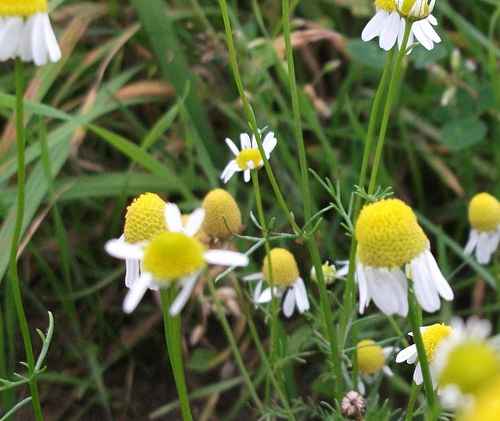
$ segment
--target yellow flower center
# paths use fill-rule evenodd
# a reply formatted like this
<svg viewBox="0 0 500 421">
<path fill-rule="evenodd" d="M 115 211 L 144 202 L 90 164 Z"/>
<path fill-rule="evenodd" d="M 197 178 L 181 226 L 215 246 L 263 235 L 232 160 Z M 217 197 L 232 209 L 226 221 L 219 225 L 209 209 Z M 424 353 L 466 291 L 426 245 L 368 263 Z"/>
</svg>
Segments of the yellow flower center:
<svg viewBox="0 0 500 421">
<path fill-rule="evenodd" d="M 399 199 L 388 199 L 364 206 L 356 223 L 356 236 L 358 243 L 358 257 L 363 264 L 369 266 L 390 268 L 399 267 L 409 262 L 429 247 L 429 242 L 425 234 L 419 225 L 412 209 Z"/>
<path fill-rule="evenodd" d="M 262 270 L 264 278 L 268 283 L 285 287 L 292 285 L 300 276 L 297 264 L 295 258 L 288 250 L 281 248 L 275 248 L 270 251 L 269 255 L 265 257 Z M 268 265 L 270 261 L 271 265 Z"/>
<path fill-rule="evenodd" d="M 186 276 L 194 273 L 202 269 L 205 265 L 204 254 L 205 248 L 199 241 L 182 233 L 172 232 L 163 232 L 154 238 L 145 249 L 143 263 L 145 271 L 150 272 L 157 281 L 169 282 Z"/>
<path fill-rule="evenodd" d="M 480 393 L 472 406 L 460 414 L 457 418 L 458 421 L 498 421 L 500 412 L 500 376 L 499 376 Z"/>
<path fill-rule="evenodd" d="M 162 232 L 167 230 L 164 213 L 165 207 L 165 203 L 158 195 L 151 193 L 146 193 L 141 195 L 137 198 L 128 206 L 125 218 L 125 225 L 124 230 L 125 240 L 130 243 L 134 243 L 151 240 L 155 236 Z"/>
<path fill-rule="evenodd" d="M 240 231 L 242 223 L 241 220 L 241 213 L 237 203 L 231 195 L 226 191 L 222 189 L 215 189 L 208 193 L 204 198 L 202 206 L 205 211 L 205 218 L 203 224 L 203 231 L 209 236 L 221 239 L 225 239 Z"/>
<path fill-rule="evenodd" d="M 481 193 L 474 196 L 470 202 L 469 207 L 469 220 L 472 227 L 479 231 L 495 231 L 499 225 L 500 227 L 500 202 L 494 197 L 487 193 Z"/>
<path fill-rule="evenodd" d="M 396 10 L 396 5 L 395 0 L 375 0 L 375 5 L 378 11 L 379 10 L 383 10 L 388 12 L 392 12 Z"/>
<path fill-rule="evenodd" d="M 496 375 L 500 374 L 500 361 L 495 349 L 488 343 L 475 340 L 471 340 L 457 346 L 449 353 L 445 367 L 440 375 L 439 382 L 440 386 L 444 386 L 452 384 L 458 386 L 463 393 L 470 394 L 476 394 L 486 384 L 490 382 Z"/>
<path fill-rule="evenodd" d="M 244 170 L 248 168 L 248 163 L 251 162 L 254 164 L 254 168 L 258 168 L 262 162 L 262 157 L 259 150 L 256 148 L 250 148 L 248 149 L 244 149 L 240 152 L 236 158 L 236 162 L 241 170 Z"/>
<path fill-rule="evenodd" d="M 374 374 L 378 372 L 384 367 L 385 361 L 384 353 L 382 348 L 372 340 L 367 339 L 359 342 L 356 347 L 357 357 L 358 366 L 361 373 L 369 375 Z"/>
<path fill-rule="evenodd" d="M 427 358 L 430 363 L 433 360 L 436 349 L 443 340 L 450 335 L 452 331 L 451 327 L 440 323 L 429 326 L 422 333 L 422 338 Z"/>
<path fill-rule="evenodd" d="M 47 0 L 0 0 L 0 17 L 4 17 L 19 16 L 28 17 L 37 13 L 45 13 L 48 11 Z"/>
</svg>

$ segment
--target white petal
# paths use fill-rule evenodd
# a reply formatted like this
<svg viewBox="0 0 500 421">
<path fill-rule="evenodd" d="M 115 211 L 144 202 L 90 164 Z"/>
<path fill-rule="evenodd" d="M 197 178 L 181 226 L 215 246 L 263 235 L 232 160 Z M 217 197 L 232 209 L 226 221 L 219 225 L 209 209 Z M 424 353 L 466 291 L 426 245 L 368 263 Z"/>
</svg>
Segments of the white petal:
<svg viewBox="0 0 500 421">
<path fill-rule="evenodd" d="M 298 278 L 293 287 L 295 294 L 297 307 L 300 313 L 303 313 L 309 310 L 310 306 L 309 302 L 306 288 L 304 282 L 302 278 Z"/>
<path fill-rule="evenodd" d="M 22 32 L 21 38 L 19 42 L 17 53 L 18 57 L 23 61 L 28 62 L 33 61 L 32 45 L 31 38 L 32 40 L 32 35 L 34 23 L 34 19 L 28 19 L 24 25 L 24 29 Z"/>
<path fill-rule="evenodd" d="M 440 270 L 434 257 L 429 250 L 424 253 L 425 259 L 427 264 L 428 270 L 431 276 L 431 281 L 434 282 L 441 297 L 448 301 L 453 300 L 454 294 L 450 286 Z"/>
<path fill-rule="evenodd" d="M 256 149 L 258 148 L 258 145 L 255 135 L 252 135 L 251 146 L 251 148 Z"/>
<path fill-rule="evenodd" d="M 123 311 L 128 314 L 132 313 L 142 299 L 147 290 L 149 289 L 152 283 L 152 278 L 151 274 L 147 273 L 143 273 L 137 281 L 133 284 L 131 286 L 127 293 L 123 303 Z"/>
<path fill-rule="evenodd" d="M 374 15 L 364 28 L 362 32 L 361 37 L 363 41 L 367 42 L 379 36 L 381 32 L 385 25 L 385 20 L 390 16 L 386 11 L 380 10 Z"/>
<path fill-rule="evenodd" d="M 400 363 L 404 362 L 418 354 L 417 353 L 417 349 L 415 344 L 414 344 L 405 348 L 398 353 L 396 357 L 396 363 Z"/>
<path fill-rule="evenodd" d="M 429 39 L 431 39 L 434 43 L 438 43 L 442 42 L 440 37 L 431 25 L 429 21 L 425 19 L 420 22 L 420 25 L 423 31 Z"/>
<path fill-rule="evenodd" d="M 262 291 L 263 283 L 263 282 L 264 281 L 260 280 L 257 285 L 254 291 L 253 295 L 253 299 L 254 303 L 257 303 Z"/>
<path fill-rule="evenodd" d="M 179 209 L 175 204 L 171 203 L 167 203 L 165 207 L 165 222 L 167 227 L 169 231 L 174 232 L 183 232 L 183 226 L 182 222 L 181 213 Z"/>
<path fill-rule="evenodd" d="M 272 299 L 271 288 L 266 288 L 261 294 L 256 301 L 256 303 L 261 304 L 270 302 Z"/>
<path fill-rule="evenodd" d="M 385 374 L 389 377 L 393 377 L 394 375 L 393 371 L 392 370 L 389 366 L 384 366 L 383 369 L 384 374 Z"/>
<path fill-rule="evenodd" d="M 248 183 L 250 181 L 251 177 L 250 170 L 245 170 L 244 173 L 244 179 L 245 183 Z"/>
<path fill-rule="evenodd" d="M 17 52 L 24 29 L 24 23 L 22 18 L 18 17 L 8 17 L 10 18 L 3 19 L 0 24 L 0 61 L 5 61 L 9 59 L 14 58 Z"/>
<path fill-rule="evenodd" d="M 184 233 L 188 236 L 194 236 L 200 230 L 204 220 L 205 216 L 205 209 L 199 208 L 192 212 L 188 219 L 187 223 L 184 229 Z"/>
<path fill-rule="evenodd" d="M 226 138 L 225 141 L 227 145 L 231 151 L 235 156 L 239 156 L 238 155 L 240 151 L 239 150 L 232 140 L 228 138 Z"/>
<path fill-rule="evenodd" d="M 470 255 L 476 247 L 479 239 L 479 234 L 477 230 L 473 229 L 470 232 L 468 240 L 464 250 L 465 254 Z"/>
<path fill-rule="evenodd" d="M 266 158 L 269 159 L 272 152 L 276 146 L 277 144 L 277 140 L 274 134 L 274 132 L 270 132 L 266 134 L 266 135 L 263 142 L 263 148 L 265 152 Z"/>
<path fill-rule="evenodd" d="M 285 317 L 289 318 L 293 315 L 295 307 L 296 298 L 294 289 L 290 287 L 285 295 L 285 297 L 283 303 L 283 312 L 285 316 Z"/>
<path fill-rule="evenodd" d="M 359 296 L 359 313 L 364 315 L 364 311 L 368 305 L 370 300 L 368 287 L 367 286 L 367 281 L 364 273 L 364 269 L 359 260 L 356 265 L 356 279 L 358 284 Z"/>
<path fill-rule="evenodd" d="M 235 173 L 241 171 L 236 161 L 235 160 L 231 160 L 227 165 L 221 174 L 221 178 L 224 183 L 226 184 L 232 177 Z"/>
<path fill-rule="evenodd" d="M 247 149 L 251 147 L 251 141 L 250 137 L 247 133 L 243 133 L 240 135 L 240 139 L 241 149 Z"/>
<path fill-rule="evenodd" d="M 420 385 L 423 383 L 423 375 L 420 363 L 419 362 L 416 366 L 414 373 L 413 379 L 415 383 L 415 384 Z"/>
<path fill-rule="evenodd" d="M 51 25 L 49 17 L 47 13 L 39 13 L 33 17 L 39 19 L 40 24 L 37 23 L 33 26 L 32 37 L 37 36 L 41 37 L 43 39 L 43 43 L 41 47 L 43 50 L 43 56 L 42 60 L 38 63 L 34 62 L 38 65 L 44 65 L 49 61 L 54 63 L 61 59 L 61 51 Z M 35 35 L 35 31 L 39 31 L 38 35 Z M 39 29 L 36 28 L 39 24 Z M 34 54 L 33 54 L 35 59 L 35 52 Z"/>
<path fill-rule="evenodd" d="M 128 243 L 124 240 L 123 236 L 118 239 L 109 240 L 105 245 L 105 249 L 107 253 L 116 258 L 123 259 L 135 259 L 139 260 L 143 258 L 143 251 L 142 247 L 136 244 L 132 244 Z"/>
<path fill-rule="evenodd" d="M 394 46 L 396 42 L 400 31 L 402 18 L 399 15 L 397 11 L 391 13 L 389 17 L 385 22 L 385 26 L 380 35 L 379 42 L 380 47 L 387 51 L 391 50 Z"/>
<path fill-rule="evenodd" d="M 199 275 L 199 272 L 192 275 L 181 280 L 182 286 L 181 292 L 177 296 L 171 305 L 169 310 L 169 314 L 174 317 L 174 316 L 178 315 L 185 305 L 189 299 L 194 288 Z"/>
<path fill-rule="evenodd" d="M 261 272 L 257 272 L 259 273 L 254 273 L 243 277 L 242 279 L 245 281 L 251 281 L 262 280 L 263 278 L 263 273 Z"/>
<path fill-rule="evenodd" d="M 414 291 L 418 302 L 425 311 L 431 313 L 439 310 L 440 306 L 441 305 L 437 288 L 432 282 L 430 273 L 428 271 L 424 256 L 422 253 L 411 261 L 411 271 Z"/>
<path fill-rule="evenodd" d="M 209 250 L 204 253 L 205 260 L 210 264 L 225 266 L 232 266 L 243 267 L 248 265 L 249 261 L 248 257 L 241 253 L 225 250 Z"/>
<path fill-rule="evenodd" d="M 126 267 L 125 284 L 127 288 L 131 288 L 132 285 L 139 279 L 140 275 L 140 261 L 136 259 L 126 259 Z"/>
<path fill-rule="evenodd" d="M 419 22 L 415 22 L 412 28 L 412 31 L 418 41 L 422 46 L 428 50 L 432 50 L 434 46 L 434 44 L 423 29 Z"/>
</svg>

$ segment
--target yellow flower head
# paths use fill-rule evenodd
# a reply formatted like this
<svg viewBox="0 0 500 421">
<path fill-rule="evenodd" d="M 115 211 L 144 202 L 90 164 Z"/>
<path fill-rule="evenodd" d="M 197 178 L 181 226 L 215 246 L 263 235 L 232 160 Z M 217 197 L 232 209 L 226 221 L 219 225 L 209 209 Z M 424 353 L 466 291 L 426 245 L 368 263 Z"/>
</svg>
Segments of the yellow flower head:
<svg viewBox="0 0 500 421">
<path fill-rule="evenodd" d="M 497 376 L 495 380 L 491 382 L 491 384 L 482 390 L 472 406 L 460 414 L 457 418 L 458 421 L 498 421 L 500 412 L 500 376 Z"/>
<path fill-rule="evenodd" d="M 479 231 L 495 231 L 500 224 L 500 202 L 494 197 L 487 193 L 479 193 L 472 198 L 469 205 L 469 220 L 472 227 L 473 228 Z"/>
<path fill-rule="evenodd" d="M 205 249 L 203 245 L 197 240 L 182 233 L 176 232 L 163 232 L 152 239 L 144 251 L 144 257 L 143 262 L 144 270 L 152 274 L 157 282 L 170 282 L 194 273 L 202 269 L 205 265 L 204 253 Z"/>
<path fill-rule="evenodd" d="M 378 372 L 384 367 L 385 363 L 385 358 L 383 349 L 377 344 L 372 340 L 367 339 L 359 342 L 356 347 L 357 357 L 358 366 L 361 373 L 369 375 L 374 374 Z"/>
<path fill-rule="evenodd" d="M 300 276 L 296 260 L 293 255 L 288 250 L 281 248 L 275 248 L 270 251 L 269 255 L 265 257 L 262 268 L 262 271 L 264 278 L 268 283 L 283 287 L 287 287 L 293 284 Z M 270 261 L 272 265 L 268 265 Z"/>
<path fill-rule="evenodd" d="M 452 327 L 442 324 L 438 323 L 427 327 L 422 333 L 422 338 L 427 358 L 430 363 L 433 360 L 436 349 L 443 340 L 449 336 L 452 332 Z"/>
<path fill-rule="evenodd" d="M 473 339 L 458 345 L 452 349 L 447 357 L 446 363 L 439 377 L 439 384 L 442 388 L 448 385 L 454 385 L 458 387 L 463 394 L 476 394 L 496 376 L 500 374 L 500 360 L 497 352 L 488 342 Z"/>
<path fill-rule="evenodd" d="M 225 239 L 240 231 L 242 226 L 241 213 L 237 203 L 231 195 L 226 191 L 222 189 L 215 189 L 208 193 L 204 198 L 202 206 L 205 211 L 205 218 L 203 224 L 203 230 L 208 236 L 220 239 Z"/>
<path fill-rule="evenodd" d="M 395 0 L 375 0 L 375 7 L 379 10 L 383 10 L 387 12 L 392 12 L 396 10 L 396 5 Z"/>
<path fill-rule="evenodd" d="M 136 243 L 150 240 L 155 236 L 162 232 L 167 230 L 164 213 L 166 204 L 158 195 L 151 193 L 146 193 L 141 195 L 137 198 L 128 206 L 125 218 L 125 225 L 124 230 L 125 240 L 129 243 Z"/>
<path fill-rule="evenodd" d="M 364 265 L 383 268 L 391 268 L 403 266 L 419 255 L 429 247 L 429 242 L 425 234 L 419 225 L 412 209 L 399 199 L 389 199 L 366 205 L 362 210 L 356 224 L 356 236 L 358 243 L 358 257 Z"/>
<path fill-rule="evenodd" d="M 242 149 L 236 157 L 236 161 L 240 169 L 243 170 L 247 169 L 250 162 L 253 163 L 253 166 L 255 169 L 262 165 L 263 162 L 262 157 L 258 148 L 249 148 L 247 149 Z"/>
<path fill-rule="evenodd" d="M 47 0 L 0 0 L 0 17 L 19 16 L 28 17 L 37 13 L 45 13 L 48 11 Z"/>
<path fill-rule="evenodd" d="M 428 17 L 433 10 L 435 2 L 435 0 L 396 0 L 397 9 L 400 15 L 406 18 L 415 19 L 419 20 Z"/>
</svg>

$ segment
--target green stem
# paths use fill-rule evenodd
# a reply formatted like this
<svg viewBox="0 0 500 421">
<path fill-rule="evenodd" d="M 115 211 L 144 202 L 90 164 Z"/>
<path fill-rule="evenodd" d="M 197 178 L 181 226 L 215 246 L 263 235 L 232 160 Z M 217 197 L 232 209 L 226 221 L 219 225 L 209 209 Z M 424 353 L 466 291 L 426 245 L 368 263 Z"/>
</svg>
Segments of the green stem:
<svg viewBox="0 0 500 421">
<path fill-rule="evenodd" d="M 409 401 L 407 406 L 406 415 L 404 421 L 411 421 L 413 420 L 413 416 L 415 405 L 421 386 L 417 385 L 413 382 L 411 388 L 410 396 Z"/>
<path fill-rule="evenodd" d="M 226 335 L 233 353 L 234 357 L 251 395 L 257 406 L 260 411 L 263 411 L 263 405 L 257 393 L 253 383 L 247 370 L 244 363 L 235 338 L 230 325 L 227 319 L 222 305 L 218 297 L 217 297 L 215 288 L 213 284 L 213 280 L 209 279 L 208 283 L 209 289 L 215 304 L 216 312 Z"/>
<path fill-rule="evenodd" d="M 245 314 L 252 338 L 257 348 L 260 358 L 264 365 L 266 370 L 269 374 L 269 378 L 282 402 L 290 420 L 296 420 L 291 410 L 290 405 L 286 396 L 279 384 L 268 358 L 258 334 L 257 330 L 248 306 L 247 301 L 244 296 L 238 281 L 234 281 L 234 285 L 242 306 L 244 314 Z"/>
<path fill-rule="evenodd" d="M 169 314 L 169 309 L 175 298 L 176 290 L 173 285 L 169 288 L 160 290 L 166 345 L 175 381 L 180 403 L 182 415 L 184 421 L 193 421 L 190 407 L 188 393 L 185 378 L 182 353 L 181 319 L 180 315 L 173 317 Z"/>
<path fill-rule="evenodd" d="M 43 420 L 43 416 L 40 402 L 36 374 L 34 376 L 35 362 L 29 328 L 23 304 L 17 262 L 17 255 L 24 217 L 25 201 L 25 141 L 24 118 L 24 66 L 20 59 L 16 59 L 15 68 L 16 104 L 16 125 L 17 159 L 18 168 L 17 179 L 17 203 L 16 218 L 10 251 L 9 268 L 9 279 L 12 293 L 22 337 L 26 356 L 29 374 L 31 379 L 29 384 L 35 418 L 38 421 Z"/>
<path fill-rule="evenodd" d="M 428 361 L 420 329 L 420 324 L 421 316 L 420 309 L 410 288 L 408 292 L 409 310 L 409 316 L 413 334 L 414 341 L 417 349 L 419 362 L 420 364 L 423 376 L 425 392 L 429 408 L 433 414 L 436 414 L 437 408 L 435 395 Z"/>
<path fill-rule="evenodd" d="M 256 139 L 259 151 L 262 157 L 265 169 L 269 179 L 270 183 L 279 205 L 286 216 L 290 225 L 296 234 L 300 232 L 300 228 L 295 221 L 294 217 L 289 208 L 285 200 L 265 153 L 262 144 L 262 138 L 254 112 L 245 93 L 244 87 L 238 65 L 237 54 L 232 34 L 232 29 L 226 0 L 219 0 L 219 4 L 225 28 L 226 42 L 228 50 L 231 68 L 247 120 L 252 132 Z"/>
<path fill-rule="evenodd" d="M 291 40 L 290 15 L 290 5 L 289 0 L 282 0 L 282 18 L 290 88 L 294 125 L 294 133 L 297 143 L 301 176 L 301 183 L 302 195 L 304 206 L 304 218 L 308 222 L 312 215 L 312 198 L 310 189 L 308 168 L 305 144 L 303 136 L 301 115 L 299 102 L 299 98 L 296 80 L 292 45 Z M 331 364 L 335 375 L 335 396 L 339 401 L 342 397 L 343 382 L 343 378 L 341 370 L 341 355 L 336 336 L 335 327 L 333 323 L 333 315 L 328 298 L 325 280 L 323 275 L 321 258 L 317 244 L 312 236 L 307 236 L 306 241 L 307 248 L 317 275 L 319 289 L 321 313 L 322 313 L 325 333 L 330 346 L 330 351 L 329 355 Z"/>
<path fill-rule="evenodd" d="M 400 49 L 397 58 L 390 82 L 389 84 L 387 97 L 382 117 L 381 126 L 375 152 L 374 160 L 368 190 L 368 194 L 372 194 L 375 190 L 380 165 L 390 118 L 392 107 L 394 103 L 397 91 L 397 87 L 401 76 L 403 60 L 406 54 L 409 37 L 411 32 L 412 22 L 406 20 L 405 31 L 403 41 Z"/>
</svg>

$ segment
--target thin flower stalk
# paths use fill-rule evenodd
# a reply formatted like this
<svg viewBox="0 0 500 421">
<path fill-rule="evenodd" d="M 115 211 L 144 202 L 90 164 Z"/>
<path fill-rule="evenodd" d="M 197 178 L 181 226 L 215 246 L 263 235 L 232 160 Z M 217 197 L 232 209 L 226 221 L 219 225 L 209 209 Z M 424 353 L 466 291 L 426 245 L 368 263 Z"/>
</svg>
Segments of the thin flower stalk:
<svg viewBox="0 0 500 421">
<path fill-rule="evenodd" d="M 309 177 L 307 159 L 302 129 L 298 91 L 296 82 L 294 62 L 291 40 L 290 17 L 290 7 L 289 0 L 282 0 L 282 8 L 283 28 L 288 69 L 294 125 L 294 132 L 298 147 L 301 178 L 302 196 L 304 204 L 304 217 L 307 222 L 312 215 L 312 200 L 309 183 Z M 332 311 L 328 299 L 326 285 L 322 269 L 322 262 L 318 247 L 313 237 L 307 237 L 305 240 L 314 267 L 317 274 L 320 296 L 320 303 L 326 337 L 329 343 L 330 349 L 330 359 L 334 370 L 335 380 L 335 398 L 339 400 L 342 398 L 343 379 L 341 368 L 341 356 L 334 324 Z"/>
<path fill-rule="evenodd" d="M 23 305 L 17 261 L 17 253 L 24 219 L 25 199 L 25 143 L 24 112 L 24 65 L 20 59 L 16 59 L 15 64 L 16 108 L 16 126 L 17 160 L 18 169 L 17 178 L 17 200 L 16 217 L 10 252 L 9 265 L 9 273 L 10 289 L 13 295 L 13 299 L 21 332 L 30 378 L 29 387 L 32 398 L 32 402 L 35 418 L 38 421 L 43 420 L 43 415 L 39 395 L 36 375 L 33 375 L 35 368 L 35 361 L 30 333 L 25 311 Z"/>
</svg>

